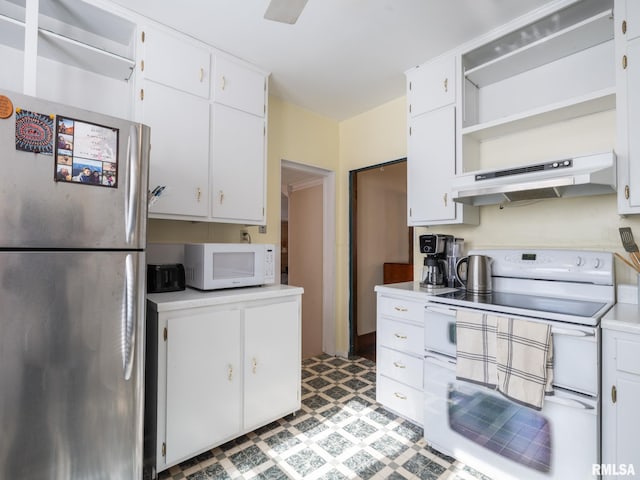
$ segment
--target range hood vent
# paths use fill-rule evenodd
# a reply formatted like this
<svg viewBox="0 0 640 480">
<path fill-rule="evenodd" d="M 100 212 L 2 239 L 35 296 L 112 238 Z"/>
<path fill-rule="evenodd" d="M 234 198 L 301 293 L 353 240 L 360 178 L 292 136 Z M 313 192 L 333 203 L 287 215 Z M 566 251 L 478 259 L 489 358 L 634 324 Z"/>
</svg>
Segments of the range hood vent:
<svg viewBox="0 0 640 480">
<path fill-rule="evenodd" d="M 591 155 L 555 160 L 541 163 L 496 170 L 471 172 L 457 176 L 453 179 L 452 198 L 457 202 L 475 206 L 498 204 L 518 201 L 577 196 L 607 194 L 616 193 L 616 158 L 613 151 Z"/>
</svg>

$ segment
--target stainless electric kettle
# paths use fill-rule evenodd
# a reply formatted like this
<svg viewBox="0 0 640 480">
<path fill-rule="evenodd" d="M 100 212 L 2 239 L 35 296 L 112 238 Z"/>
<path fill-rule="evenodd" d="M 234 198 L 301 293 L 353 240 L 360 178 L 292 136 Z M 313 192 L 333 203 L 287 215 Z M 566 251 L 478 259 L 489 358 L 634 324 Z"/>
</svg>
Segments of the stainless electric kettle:
<svg viewBox="0 0 640 480">
<path fill-rule="evenodd" d="M 484 255 L 471 255 L 460 258 L 456 265 L 456 277 L 459 282 L 463 284 L 468 292 L 475 294 L 490 294 L 492 290 L 492 280 L 491 265 L 492 259 Z M 466 280 L 460 279 L 460 268 L 463 264 L 467 264 Z"/>
</svg>

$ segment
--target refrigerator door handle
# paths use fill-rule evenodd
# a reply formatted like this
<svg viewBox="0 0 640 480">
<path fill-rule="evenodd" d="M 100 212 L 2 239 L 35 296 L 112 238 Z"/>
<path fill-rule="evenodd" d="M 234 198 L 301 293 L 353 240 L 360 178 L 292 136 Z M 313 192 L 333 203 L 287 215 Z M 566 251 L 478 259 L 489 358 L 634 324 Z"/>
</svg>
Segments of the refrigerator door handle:
<svg viewBox="0 0 640 480">
<path fill-rule="evenodd" d="M 137 224 L 137 217 L 139 196 L 137 193 L 139 182 L 139 138 L 137 125 L 131 125 L 129 134 L 127 151 L 128 171 L 125 198 L 125 212 L 126 230 L 125 234 L 127 243 L 131 243 L 135 232 L 135 228 Z"/>
<path fill-rule="evenodd" d="M 135 354 L 135 339 L 137 312 L 135 307 L 137 303 L 136 283 L 134 271 L 134 267 L 132 255 L 128 254 L 126 258 L 126 265 L 122 321 L 122 332 L 123 336 L 122 353 L 124 380 L 130 380 L 132 373 Z"/>
</svg>

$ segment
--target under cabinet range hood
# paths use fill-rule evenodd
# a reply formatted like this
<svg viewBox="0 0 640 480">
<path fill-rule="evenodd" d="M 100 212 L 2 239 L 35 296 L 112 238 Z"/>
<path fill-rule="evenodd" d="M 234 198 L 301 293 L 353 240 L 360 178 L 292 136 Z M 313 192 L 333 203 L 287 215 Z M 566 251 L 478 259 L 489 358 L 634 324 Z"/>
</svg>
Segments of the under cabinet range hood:
<svg viewBox="0 0 640 480">
<path fill-rule="evenodd" d="M 616 192 L 616 157 L 613 151 L 603 153 L 567 158 L 508 168 L 470 172 L 455 176 L 452 183 L 452 199 L 457 202 L 476 206 L 500 204 L 518 201 L 590 195 L 609 194 Z"/>
</svg>

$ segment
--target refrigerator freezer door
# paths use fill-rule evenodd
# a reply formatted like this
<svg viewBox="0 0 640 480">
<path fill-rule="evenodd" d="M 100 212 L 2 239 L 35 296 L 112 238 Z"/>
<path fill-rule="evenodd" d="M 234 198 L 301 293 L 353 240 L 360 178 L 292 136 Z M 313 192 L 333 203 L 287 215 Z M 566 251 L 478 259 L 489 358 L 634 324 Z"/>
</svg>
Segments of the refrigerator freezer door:
<svg viewBox="0 0 640 480">
<path fill-rule="evenodd" d="M 0 162 L 3 174 L 0 178 L 0 217 L 2 221 L 0 232 L 0 248 L 43 248 L 136 249 L 145 248 L 147 208 L 149 140 L 150 129 L 143 125 L 0 90 L 0 94 L 9 98 L 15 109 L 77 120 L 84 124 L 115 128 L 118 136 L 116 184 L 114 188 L 100 184 L 56 181 L 56 156 L 17 149 L 17 121 L 18 115 L 15 111 L 8 119 L 0 119 Z M 58 133 L 54 132 L 52 137 L 57 138 Z M 92 139 L 87 134 L 84 139 Z"/>
<path fill-rule="evenodd" d="M 142 479 L 144 303 L 144 252 L 0 252 L 0 393 L 0 428 L 2 435 L 0 446 L 0 478 L 43 480 L 93 479 Z"/>
</svg>

